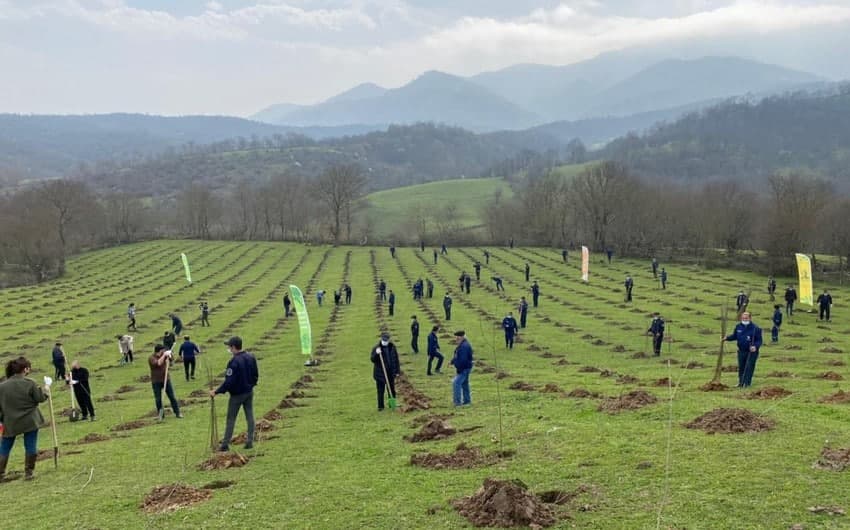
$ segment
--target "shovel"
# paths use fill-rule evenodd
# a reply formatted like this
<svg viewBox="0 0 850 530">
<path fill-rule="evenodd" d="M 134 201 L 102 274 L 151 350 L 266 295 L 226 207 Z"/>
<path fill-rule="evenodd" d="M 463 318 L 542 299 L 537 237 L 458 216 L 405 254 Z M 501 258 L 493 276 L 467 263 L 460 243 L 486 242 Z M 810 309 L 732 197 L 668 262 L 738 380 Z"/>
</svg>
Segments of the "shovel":
<svg viewBox="0 0 850 530">
<path fill-rule="evenodd" d="M 375 351 L 378 353 L 387 386 L 387 392 L 389 395 L 388 401 L 388 405 L 391 410 L 395 410 L 398 405 L 396 397 L 392 392 L 389 384 L 390 380 L 388 376 L 382 353 Z"/>
</svg>

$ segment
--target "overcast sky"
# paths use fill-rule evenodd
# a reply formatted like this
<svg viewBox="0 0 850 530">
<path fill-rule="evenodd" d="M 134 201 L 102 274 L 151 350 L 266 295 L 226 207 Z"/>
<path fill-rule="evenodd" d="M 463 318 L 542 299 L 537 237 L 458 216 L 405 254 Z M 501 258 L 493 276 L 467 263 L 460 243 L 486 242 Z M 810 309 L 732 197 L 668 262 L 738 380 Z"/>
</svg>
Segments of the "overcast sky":
<svg viewBox="0 0 850 530">
<path fill-rule="evenodd" d="M 521 62 L 565 64 L 587 59 L 600 53 L 635 48 L 654 50 L 659 55 L 686 57 L 714 54 L 736 54 L 813 72 L 833 79 L 850 78 L 850 0 L 615 0 L 611 1 L 423 0 L 0 0 L 0 112 L 56 113 L 141 112 L 163 114 L 217 114 L 248 115 L 268 105 L 281 102 L 314 103 L 366 80 L 394 88 L 433 68 L 464 76 Z"/>
</svg>

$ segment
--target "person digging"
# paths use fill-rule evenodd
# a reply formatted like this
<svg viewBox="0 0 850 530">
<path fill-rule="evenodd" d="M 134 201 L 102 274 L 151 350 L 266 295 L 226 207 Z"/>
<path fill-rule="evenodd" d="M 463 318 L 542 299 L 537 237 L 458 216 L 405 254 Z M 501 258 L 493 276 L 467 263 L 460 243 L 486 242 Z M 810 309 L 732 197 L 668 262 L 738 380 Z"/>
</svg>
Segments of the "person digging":
<svg viewBox="0 0 850 530">
<path fill-rule="evenodd" d="M 390 394 L 388 403 L 391 409 L 396 407 L 396 400 L 395 379 L 400 373 L 400 363 L 396 347 L 390 340 L 390 335 L 387 333 L 382 333 L 380 341 L 372 350 L 370 358 L 373 365 L 373 378 L 376 382 L 377 398 L 377 407 L 378 411 L 384 411 L 384 393 L 388 389 Z"/>
</svg>

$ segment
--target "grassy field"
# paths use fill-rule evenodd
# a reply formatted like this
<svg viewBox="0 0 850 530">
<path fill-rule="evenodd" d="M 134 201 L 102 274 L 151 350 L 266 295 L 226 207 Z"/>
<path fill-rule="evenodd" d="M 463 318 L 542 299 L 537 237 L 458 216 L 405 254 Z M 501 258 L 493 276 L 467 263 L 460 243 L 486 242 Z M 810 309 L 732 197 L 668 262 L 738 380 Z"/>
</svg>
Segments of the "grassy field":
<svg viewBox="0 0 850 530">
<path fill-rule="evenodd" d="M 847 506 L 846 473 L 812 468 L 824 447 L 849 448 L 848 405 L 817 402 L 844 387 L 844 382 L 820 378 L 827 371 L 846 378 L 850 330 L 846 317 L 846 289 L 834 288 L 833 323 L 819 325 L 815 315 L 801 311 L 784 326 L 780 344 L 764 346 L 751 391 L 778 385 L 792 393 L 778 400 L 745 399 L 746 391 L 703 392 L 698 388 L 711 379 L 720 334 L 719 307 L 743 288 L 752 290 L 754 321 L 768 330 L 772 307 L 764 291 L 765 278 L 752 274 L 666 265 L 670 276 L 666 292 L 653 281 L 648 263 L 616 259 L 608 266 L 593 255 L 590 284 L 581 284 L 576 263 L 562 264 L 558 251 L 543 249 L 494 249 L 470 295 L 458 293 L 457 277 L 482 255 L 480 249 L 450 249 L 437 265 L 414 249 L 400 248 L 394 261 L 386 249 L 304 246 L 287 243 L 150 242 L 87 254 L 70 261 L 68 277 L 40 286 L 4 290 L 0 326 L 1 359 L 22 353 L 33 359 L 36 379 L 53 372 L 49 362 L 52 343 L 61 338 L 68 354 L 90 368 L 98 421 L 82 423 L 57 418 L 60 455 L 58 470 L 49 459 L 39 463 L 34 483 L 17 480 L 0 485 L 7 503 L 2 528 L 469 528 L 471 524 L 453 509 L 451 499 L 473 494 L 487 477 L 522 480 L 533 493 L 554 490 L 575 493 L 558 510 L 557 528 L 786 528 L 799 522 L 807 528 L 846 528 L 845 517 L 810 513 L 809 506 Z M 187 383 L 178 364 L 172 372 L 178 398 L 188 400 L 184 418 L 154 422 L 146 357 L 169 323 L 170 310 L 182 316 L 189 334 L 203 348 L 198 371 L 220 376 L 229 356 L 221 341 L 236 333 L 259 358 L 260 381 L 255 398 L 256 416 L 270 415 L 270 428 L 252 450 L 241 451 L 250 461 L 239 468 L 203 472 L 198 466 L 209 457 L 209 399 L 189 396 L 206 388 L 204 378 Z M 451 331 L 465 328 L 478 360 L 471 379 L 473 406 L 455 409 L 451 405 L 451 366 L 440 376 L 425 376 L 426 355 L 411 355 L 408 317 L 420 315 L 422 352 L 428 330 L 442 319 L 441 298 L 448 289 L 454 294 L 453 318 L 441 332 L 442 351 L 452 353 Z M 377 413 L 368 354 L 383 326 L 392 332 L 411 384 L 430 400 L 431 411 Z M 775 423 L 774 429 L 758 433 L 710 435 L 683 424 L 719 407 L 743 408 Z M 216 481 L 232 481 L 203 502 L 167 513 L 149 514 L 139 508 L 145 497 L 157 485 L 180 483 L 200 488 Z M 521 270 L 527 261 L 541 286 L 542 297 L 515 349 L 507 352 L 497 323 L 528 289 Z M 291 282 L 306 292 L 320 367 L 304 367 L 294 319 L 284 319 L 280 299 Z M 411 455 L 423 452 L 448 453 L 461 442 L 489 453 L 501 449 L 516 452 L 491 464 L 467 469 L 427 469 L 410 465 Z M 542 391 L 548 383 L 568 392 L 581 388 L 608 398 L 642 389 L 659 402 L 613 415 L 597 410 L 603 400 Z M 138 305 L 137 363 L 119 368 L 115 335 L 125 330 L 125 307 L 132 300 Z M 411 422 L 428 414 L 444 414 L 458 433 L 440 441 L 409 443 L 402 438 L 417 431 Z M 639 355 L 650 348 L 644 333 L 652 311 L 661 311 L 669 322 L 662 359 Z M 407 287 L 419 276 L 435 281 L 435 297 L 415 304 Z M 382 277 L 399 296 L 394 317 L 376 299 L 376 283 Z M 334 308 L 330 293 L 345 281 L 353 286 L 353 304 Z M 212 328 L 201 328 L 197 307 L 199 299 L 210 300 Z M 623 303 L 622 280 L 627 271 L 635 277 L 634 302 Z M 179 254 L 184 251 L 192 261 L 194 285 L 185 284 Z M 11 454 L 9 471 L 17 476 L 23 465 L 21 440 Z M 294 408 L 276 408 L 293 389 L 303 391 Z M 69 393 L 60 386 L 54 397 L 57 410 L 70 406 Z M 496 292 L 488 278 L 497 273 L 505 277 L 505 293 Z M 50 428 L 40 430 L 39 449 L 52 448 Z M 314 292 L 321 288 L 330 292 L 324 307 L 316 307 Z M 143 419 L 141 428 L 119 431 L 121 424 Z M 94 432 L 106 440 L 85 444 L 79 441 Z M 217 400 L 221 432 L 226 399 Z M 733 387 L 736 374 L 724 373 L 724 383 Z M 655 385 L 666 376 L 679 386 Z M 511 390 L 523 381 L 530 390 Z M 235 432 L 245 432 L 241 415 Z M 734 353 L 723 364 L 735 365 Z"/>
<path fill-rule="evenodd" d="M 448 203 L 457 205 L 458 223 L 463 230 L 483 230 L 483 220 L 482 209 L 499 191 L 505 199 L 512 197 L 513 193 L 506 181 L 496 178 L 465 179 L 446 180 L 424 184 L 391 189 L 370 194 L 363 199 L 368 208 L 361 214 L 367 216 L 368 222 L 373 228 L 373 237 L 384 239 L 400 234 L 406 234 L 408 238 L 415 237 L 415 227 L 407 227 L 403 224 L 411 218 L 411 213 L 420 207 L 433 214 L 439 213 Z M 434 232 L 433 224 L 427 230 Z"/>
</svg>

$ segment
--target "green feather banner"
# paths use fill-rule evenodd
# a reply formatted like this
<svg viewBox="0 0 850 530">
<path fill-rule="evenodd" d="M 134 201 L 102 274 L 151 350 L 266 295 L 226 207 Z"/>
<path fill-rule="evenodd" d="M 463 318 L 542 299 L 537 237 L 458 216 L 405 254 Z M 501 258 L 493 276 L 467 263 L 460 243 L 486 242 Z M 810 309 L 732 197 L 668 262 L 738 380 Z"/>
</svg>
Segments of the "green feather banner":
<svg viewBox="0 0 850 530">
<path fill-rule="evenodd" d="M 289 286 L 299 324 L 302 355 L 311 355 L 312 347 L 311 327 L 307 311 L 304 297 L 302 291 L 295 285 Z"/>
</svg>

